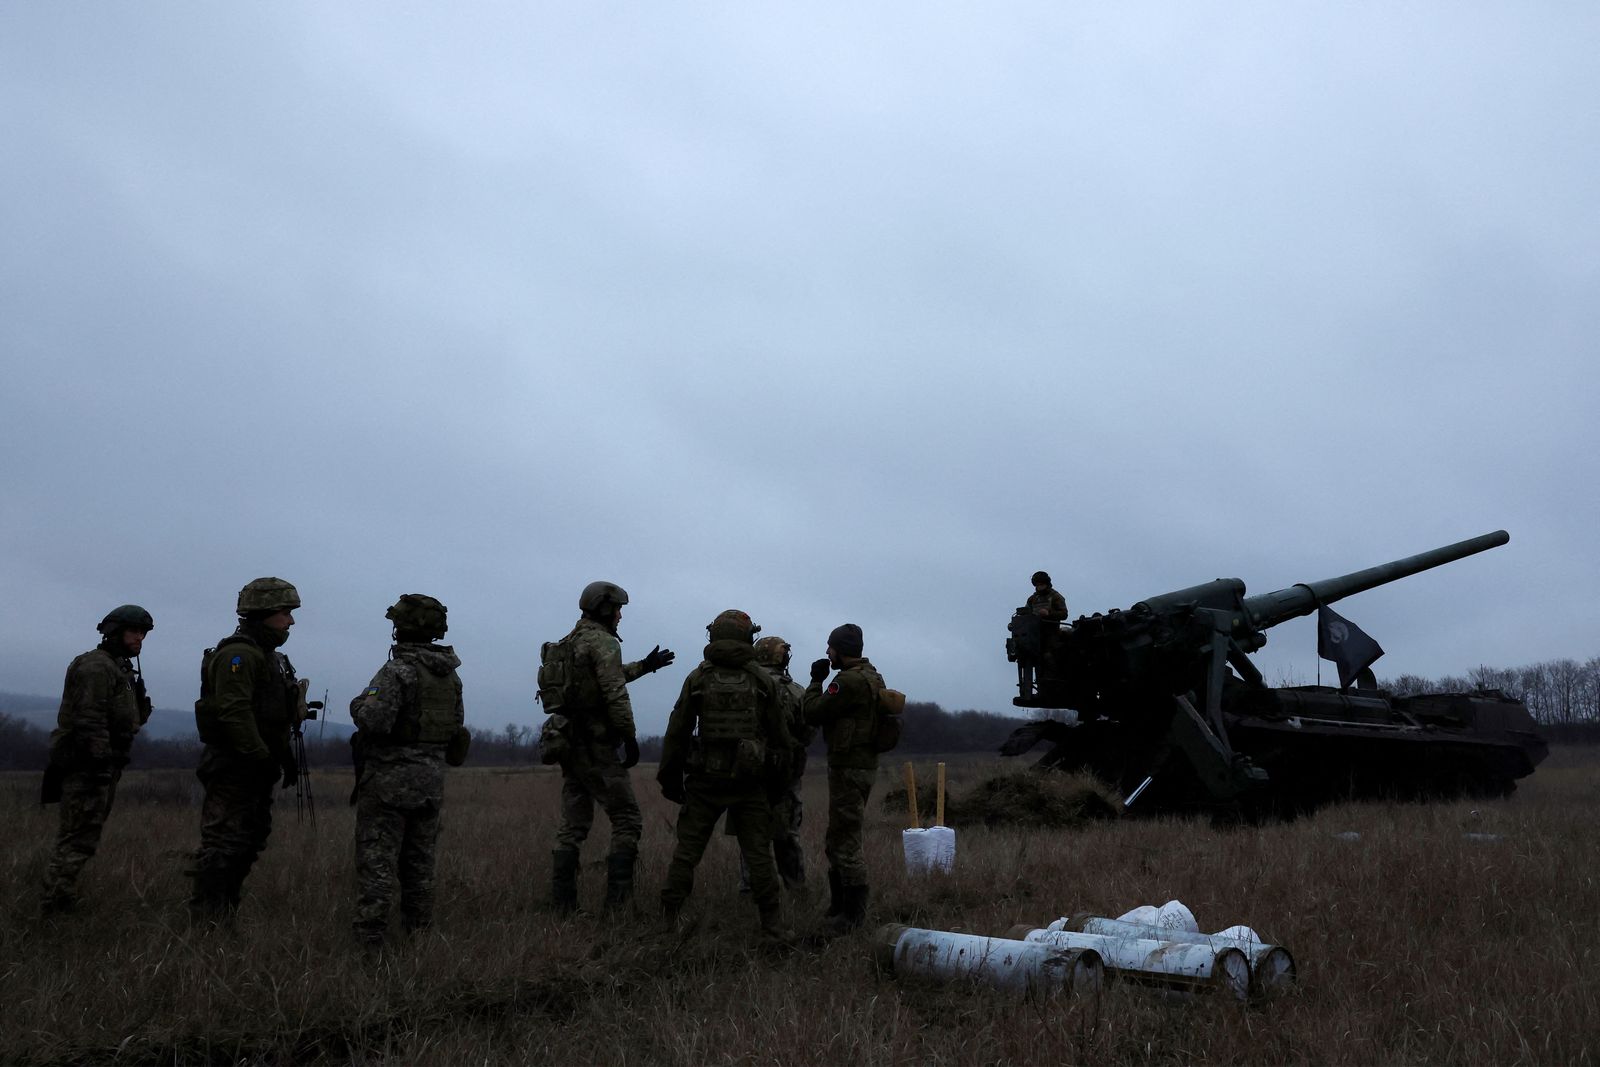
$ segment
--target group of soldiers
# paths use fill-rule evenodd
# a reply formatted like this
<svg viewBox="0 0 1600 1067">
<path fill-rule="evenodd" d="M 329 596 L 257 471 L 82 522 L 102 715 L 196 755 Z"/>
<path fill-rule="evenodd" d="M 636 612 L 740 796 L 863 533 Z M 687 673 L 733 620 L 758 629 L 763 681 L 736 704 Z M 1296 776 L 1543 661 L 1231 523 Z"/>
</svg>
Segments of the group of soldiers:
<svg viewBox="0 0 1600 1067">
<path fill-rule="evenodd" d="M 840 933 L 864 922 L 868 896 L 862 826 L 880 752 L 894 745 L 903 701 L 864 656 L 861 627 L 847 623 L 833 630 L 803 689 L 789 674 L 790 644 L 768 635 L 742 611 L 728 609 L 709 623 L 703 662 L 688 673 L 671 714 L 656 777 L 664 797 L 680 806 L 676 845 L 661 894 L 662 914 L 675 922 L 692 891 L 694 871 L 722 815 L 739 844 L 742 874 L 766 937 L 786 940 L 779 883 L 806 894 L 799 785 L 808 746 L 820 728 L 828 750 L 829 819 L 825 840 L 830 898 L 824 929 Z M 447 608 L 431 596 L 405 593 L 387 612 L 395 640 L 387 661 L 349 707 L 356 727 L 355 936 L 369 950 L 382 947 L 396 895 L 406 933 L 427 927 L 434 912 L 434 869 L 446 767 L 464 763 L 470 744 L 455 651 L 439 642 L 447 632 Z M 238 593 L 238 628 L 203 655 L 196 723 L 204 749 L 196 774 L 205 790 L 189 908 L 198 921 L 226 924 L 238 910 L 244 880 L 269 839 L 274 792 L 302 780 L 292 739 L 309 713 L 305 684 L 282 651 L 301 601 L 293 584 L 271 577 L 252 580 Z M 630 908 L 642 820 L 629 771 L 639 760 L 639 743 L 626 684 L 675 662 L 675 653 L 658 645 L 639 661 L 623 662 L 618 627 L 629 595 L 613 582 L 592 582 L 579 597 L 580 618 L 568 635 L 542 647 L 538 695 L 546 713 L 540 756 L 562 770 L 561 813 L 552 857 L 551 900 L 563 915 L 578 910 L 579 854 L 600 805 L 612 825 L 604 909 Z M 46 914 L 72 910 L 79 874 L 96 849 L 135 735 L 152 711 L 136 659 L 155 621 L 143 607 L 123 604 L 101 620 L 99 646 L 73 660 L 67 672 L 43 798 L 60 802 L 60 828 L 42 887 Z"/>
<path fill-rule="evenodd" d="M 806 891 L 805 865 L 799 835 L 802 813 L 799 785 L 808 746 L 820 727 L 828 748 L 829 816 L 824 848 L 829 864 L 828 928 L 840 932 L 864 922 L 868 895 L 863 839 L 865 807 L 877 772 L 877 722 L 896 716 L 903 697 L 889 689 L 864 653 L 861 627 L 846 622 L 829 633 L 826 657 L 814 661 L 804 690 L 789 675 L 791 646 L 779 636 L 754 639 L 761 628 L 743 611 L 729 609 L 708 623 L 704 659 L 683 682 L 665 733 L 657 778 L 664 797 L 680 806 L 675 847 L 661 895 L 662 914 L 675 921 L 692 891 L 694 872 L 721 816 L 739 844 L 742 870 L 766 936 L 783 939 L 780 879 L 798 894 Z M 628 772 L 640 755 L 626 683 L 673 662 L 676 654 L 657 646 L 640 661 L 624 663 L 617 629 L 629 595 L 613 582 L 592 582 L 579 596 L 580 620 L 569 635 L 542 647 L 539 696 L 548 717 L 540 741 L 545 759 L 560 762 L 563 778 L 561 819 L 552 856 L 552 901 L 562 912 L 577 909 L 579 856 L 598 802 L 612 823 L 605 906 L 614 909 L 630 902 L 642 820 Z"/>
<path fill-rule="evenodd" d="M 447 631 L 445 607 L 432 597 L 406 593 L 387 611 L 396 639 L 388 660 L 350 707 L 358 729 L 356 807 L 357 936 L 369 947 L 382 944 L 397 886 L 406 930 L 415 931 L 432 921 L 434 864 L 445 766 L 463 763 L 470 742 L 454 650 L 436 643 Z M 274 791 L 302 780 L 292 738 L 308 715 L 305 684 L 282 651 L 302 601 L 292 583 L 266 576 L 247 583 L 237 596 L 238 627 L 203 655 L 195 720 L 203 751 L 196 774 L 204 788 L 199 845 L 191 871 L 190 913 L 201 922 L 226 923 L 237 912 L 245 879 L 270 837 Z M 97 848 L 134 736 L 152 712 L 136 660 L 155 620 L 139 605 L 121 605 L 100 622 L 101 643 L 69 665 L 42 798 L 61 802 L 59 834 L 43 880 L 42 908 L 47 915 L 73 910 L 79 873 Z"/>
</svg>

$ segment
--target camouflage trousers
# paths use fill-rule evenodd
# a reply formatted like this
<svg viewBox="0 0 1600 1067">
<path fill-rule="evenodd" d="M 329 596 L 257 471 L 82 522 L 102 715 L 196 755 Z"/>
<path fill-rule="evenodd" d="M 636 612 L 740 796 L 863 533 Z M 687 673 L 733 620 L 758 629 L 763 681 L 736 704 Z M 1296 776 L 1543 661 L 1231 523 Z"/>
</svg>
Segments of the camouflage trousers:
<svg viewBox="0 0 1600 1067">
<path fill-rule="evenodd" d="M 763 915 L 775 914 L 781 905 L 779 884 L 771 849 L 772 810 L 763 785 L 692 774 L 685 783 L 686 800 L 681 808 L 676 829 L 677 841 L 662 891 L 662 906 L 669 911 L 678 909 L 692 892 L 694 870 L 705 850 L 724 811 L 737 839 L 744 862 L 749 866 L 753 899 Z"/>
<path fill-rule="evenodd" d="M 869 882 L 864 852 L 864 824 L 866 804 L 877 776 L 876 770 L 830 767 L 828 772 L 829 792 L 829 818 L 825 836 L 825 853 L 832 868 L 838 872 L 842 884 L 848 886 L 864 886 Z"/>
<path fill-rule="evenodd" d="M 579 747 L 562 765 L 561 818 L 556 837 L 558 848 L 579 850 L 593 826 L 595 803 L 599 803 L 611 823 L 611 854 L 636 855 L 642 830 L 642 818 L 629 773 L 611 753 L 599 753 L 592 747 Z"/>
<path fill-rule="evenodd" d="M 398 807 L 382 803 L 370 790 L 362 790 L 357 803 L 355 841 L 355 864 L 357 880 L 357 902 L 353 925 L 359 937 L 370 940 L 380 940 L 387 926 L 389 910 L 398 885 L 403 922 L 408 931 L 425 926 L 432 920 L 437 842 L 440 830 L 441 801 L 428 801 L 413 807 Z"/>
<path fill-rule="evenodd" d="M 196 904 L 215 904 L 215 899 L 204 899 L 222 894 L 235 907 L 242 882 L 266 844 L 271 832 L 273 793 L 278 783 L 275 775 L 268 779 L 261 764 L 207 745 L 196 774 L 206 789 L 201 814 L 200 847 L 196 862 Z"/>
<path fill-rule="evenodd" d="M 47 906 L 69 906 L 76 900 L 76 884 L 84 866 L 97 850 L 104 826 L 113 804 L 121 769 L 113 765 L 102 771 L 68 771 L 62 777 L 59 828 L 52 856 L 44 878 L 44 900 Z"/>
<path fill-rule="evenodd" d="M 800 836 L 803 814 L 803 803 L 800 794 L 800 781 L 792 781 L 783 795 L 772 804 L 771 845 L 777 871 L 785 887 L 791 891 L 802 890 L 806 884 L 804 853 Z M 751 892 L 749 867 L 740 853 L 740 892 Z M 730 819 L 724 831 L 731 837 L 736 832 Z"/>
</svg>

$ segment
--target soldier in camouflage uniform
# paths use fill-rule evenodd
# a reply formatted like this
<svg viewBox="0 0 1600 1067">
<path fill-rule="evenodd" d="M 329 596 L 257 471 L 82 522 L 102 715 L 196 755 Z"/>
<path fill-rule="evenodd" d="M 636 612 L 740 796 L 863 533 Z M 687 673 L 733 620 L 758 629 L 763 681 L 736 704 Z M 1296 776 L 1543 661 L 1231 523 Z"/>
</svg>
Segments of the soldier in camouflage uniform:
<svg viewBox="0 0 1600 1067">
<path fill-rule="evenodd" d="M 606 908 L 618 908 L 631 900 L 642 818 L 628 772 L 640 759 L 636 730 L 627 684 L 672 663 L 675 653 L 657 646 L 640 661 L 623 663 L 617 627 L 629 595 L 616 584 L 599 580 L 586 586 L 579 598 L 581 617 L 571 632 L 559 641 L 545 644 L 542 655 L 540 695 L 548 715 L 560 714 L 567 722 L 566 751 L 559 761 L 563 775 L 561 816 L 552 857 L 552 903 L 565 914 L 577 909 L 577 876 L 581 846 L 592 827 L 596 802 L 603 808 L 611 824 L 611 849 L 607 859 Z"/>
<path fill-rule="evenodd" d="M 662 890 L 663 912 L 674 919 L 692 890 L 693 873 L 724 810 L 737 837 L 747 867 L 764 934 L 781 939 L 788 937 L 781 925 L 781 896 L 771 848 L 772 797 L 788 786 L 788 765 L 793 745 L 775 678 L 754 660 L 753 635 L 757 629 L 744 611 L 730 610 L 723 612 L 709 625 L 705 659 L 685 680 L 664 736 L 658 780 L 667 799 L 682 805 L 677 824 L 677 843 Z"/>
<path fill-rule="evenodd" d="M 1053 588 L 1050 576 L 1042 570 L 1033 574 L 1031 579 L 1035 592 L 1028 597 L 1025 606 L 1027 611 L 1038 617 L 1051 622 L 1065 621 L 1068 617 L 1068 609 L 1064 596 Z"/>
<path fill-rule="evenodd" d="M 827 913 L 836 932 L 864 923 L 868 896 L 868 873 L 864 855 L 863 828 L 866 804 L 876 777 L 878 762 L 875 733 L 879 695 L 886 686 L 880 674 L 863 655 L 863 635 L 860 627 L 846 622 L 828 635 L 827 658 L 813 661 L 803 702 L 805 722 L 821 728 L 828 748 L 829 784 L 829 820 L 825 838 L 825 853 L 829 861 L 830 908 Z M 839 674 L 823 689 L 831 667 Z"/>
<path fill-rule="evenodd" d="M 46 773 L 44 800 L 61 803 L 59 832 L 44 881 L 42 907 L 46 914 L 71 910 L 76 904 L 76 884 L 83 867 L 96 852 L 135 733 L 150 717 L 151 707 L 139 669 L 134 663 L 146 635 L 154 628 L 151 615 L 140 606 L 128 604 L 112 609 L 96 628 L 103 637 L 98 647 L 75 658 L 67 670 L 56 730 L 51 734 L 50 765 Z"/>
<path fill-rule="evenodd" d="M 251 581 L 238 593 L 238 629 L 204 654 L 201 670 L 201 697 L 196 703 L 196 724 L 204 749 L 196 774 L 204 786 L 200 841 L 189 908 L 196 919 L 228 919 L 238 910 L 242 884 L 270 836 L 273 793 L 280 780 L 285 788 L 296 782 L 299 772 L 291 747 L 291 727 L 306 716 L 302 688 L 287 657 L 277 651 L 286 641 L 301 601 L 293 584 L 270 576 Z"/>
<path fill-rule="evenodd" d="M 772 846 L 776 867 L 786 889 L 794 893 L 803 893 L 807 889 L 803 848 L 800 836 L 803 814 L 803 803 L 800 790 L 807 759 L 807 748 L 815 737 L 816 729 L 804 721 L 802 704 L 804 689 L 792 679 L 788 669 L 791 657 L 791 646 L 781 637 L 767 636 L 755 641 L 755 661 L 769 672 L 777 683 L 778 696 L 787 728 L 794 743 L 790 754 L 788 786 L 773 803 Z M 741 851 L 739 892 L 751 892 L 749 869 Z M 724 829 L 727 835 L 734 836 L 734 828 L 730 820 Z"/>
<path fill-rule="evenodd" d="M 419 594 L 404 594 L 385 614 L 394 624 L 394 643 L 388 660 L 349 709 L 359 731 L 351 743 L 357 754 L 355 861 L 358 889 L 354 928 L 359 943 L 370 949 L 382 945 L 397 881 L 404 929 L 410 934 L 429 925 L 433 916 L 435 863 L 446 764 L 458 767 L 466 757 L 471 735 L 465 728 L 461 681 L 455 670 L 461 663 L 451 647 L 433 643 L 447 632 L 447 609 L 437 599 Z"/>
</svg>

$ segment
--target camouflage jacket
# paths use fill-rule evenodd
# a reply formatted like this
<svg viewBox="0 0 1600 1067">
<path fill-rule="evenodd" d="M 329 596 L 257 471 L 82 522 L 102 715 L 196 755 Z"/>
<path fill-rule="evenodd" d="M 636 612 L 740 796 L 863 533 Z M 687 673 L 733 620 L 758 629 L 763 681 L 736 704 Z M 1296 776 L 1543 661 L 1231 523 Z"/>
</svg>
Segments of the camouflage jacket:
<svg viewBox="0 0 1600 1067">
<path fill-rule="evenodd" d="M 621 639 L 603 624 L 583 617 L 564 639 L 572 644 L 574 669 L 588 677 L 582 687 L 585 691 L 597 693 L 598 706 L 570 709 L 567 713 L 588 735 L 588 740 L 605 746 L 613 746 L 636 735 L 635 721 L 626 685 L 646 673 L 641 662 L 624 663 L 621 654 Z"/>
<path fill-rule="evenodd" d="M 261 629 L 245 623 L 206 654 L 202 663 L 202 694 L 196 705 L 196 725 L 201 740 L 206 744 L 246 759 L 283 761 L 289 753 L 291 728 L 301 695 L 292 663 L 273 647 Z"/>
<path fill-rule="evenodd" d="M 886 686 L 881 676 L 865 657 L 848 657 L 825 690 L 822 681 L 813 681 L 805 691 L 803 703 L 805 722 L 821 727 L 827 744 L 829 768 L 876 770 L 878 761 L 874 738 L 878 693 Z"/>
<path fill-rule="evenodd" d="M 1029 612 L 1044 619 L 1054 621 L 1065 621 L 1068 617 L 1068 610 L 1064 595 L 1052 588 L 1047 588 L 1042 591 L 1037 591 L 1029 596 L 1026 602 L 1026 607 Z"/>
<path fill-rule="evenodd" d="M 689 765 L 699 723 L 702 673 L 714 667 L 747 668 L 756 675 L 756 731 L 762 736 L 752 739 L 764 741 L 771 751 L 789 755 L 794 743 L 788 729 L 787 705 L 781 693 L 783 685 L 767 670 L 754 664 L 754 651 L 747 643 L 731 640 L 718 640 L 705 646 L 703 662 L 687 675 L 671 714 L 663 742 L 661 761 L 663 767 L 684 767 Z"/>
<path fill-rule="evenodd" d="M 126 758 L 135 735 L 148 716 L 136 690 L 137 677 L 130 658 L 113 653 L 103 645 L 74 658 L 66 673 L 56 729 L 51 736 L 52 760 L 64 767 L 101 764 Z"/>
<path fill-rule="evenodd" d="M 465 721 L 461 682 L 455 671 L 461 664 L 452 647 L 427 643 L 400 643 L 393 646 L 390 659 L 376 672 L 367 689 L 350 703 L 350 712 L 364 739 L 360 744 L 362 759 L 358 791 L 373 794 L 385 805 L 406 808 L 442 801 L 446 744 L 417 742 L 406 744 L 384 743 L 404 714 L 415 715 L 422 672 L 447 681 L 454 692 L 454 722 L 458 727 Z"/>
<path fill-rule="evenodd" d="M 804 688 L 794 681 L 786 668 L 767 668 L 778 684 L 778 695 L 788 730 L 794 745 L 790 768 L 792 778 L 797 780 L 803 775 L 807 749 L 816 736 L 817 728 L 807 723 L 804 716 Z"/>
</svg>

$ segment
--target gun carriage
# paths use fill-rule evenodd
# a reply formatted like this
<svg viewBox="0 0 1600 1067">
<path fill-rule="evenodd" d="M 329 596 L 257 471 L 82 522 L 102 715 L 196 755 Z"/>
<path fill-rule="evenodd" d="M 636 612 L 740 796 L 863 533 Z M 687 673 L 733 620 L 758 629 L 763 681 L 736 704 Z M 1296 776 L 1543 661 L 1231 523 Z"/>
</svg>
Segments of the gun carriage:
<svg viewBox="0 0 1600 1067">
<path fill-rule="evenodd" d="M 1524 704 L 1496 690 L 1401 697 L 1377 689 L 1369 671 L 1350 689 L 1325 686 L 1269 687 L 1249 656 L 1267 643 L 1266 630 L 1349 596 L 1508 543 L 1508 533 L 1499 531 L 1364 570 L 1249 597 L 1240 579 L 1222 579 L 1144 599 L 1126 609 L 1084 616 L 1065 626 L 1019 610 L 1011 622 L 1007 657 L 1018 664 L 1019 707 L 1075 711 L 1075 721 L 1040 720 L 1017 729 L 1000 749 L 1003 755 L 1019 755 L 1043 740 L 1052 745 L 1038 765 L 1063 770 L 1086 770 L 1121 790 L 1131 811 L 1209 810 L 1251 816 L 1300 812 L 1339 798 L 1378 796 L 1413 798 L 1508 794 L 1549 752 Z"/>
</svg>

